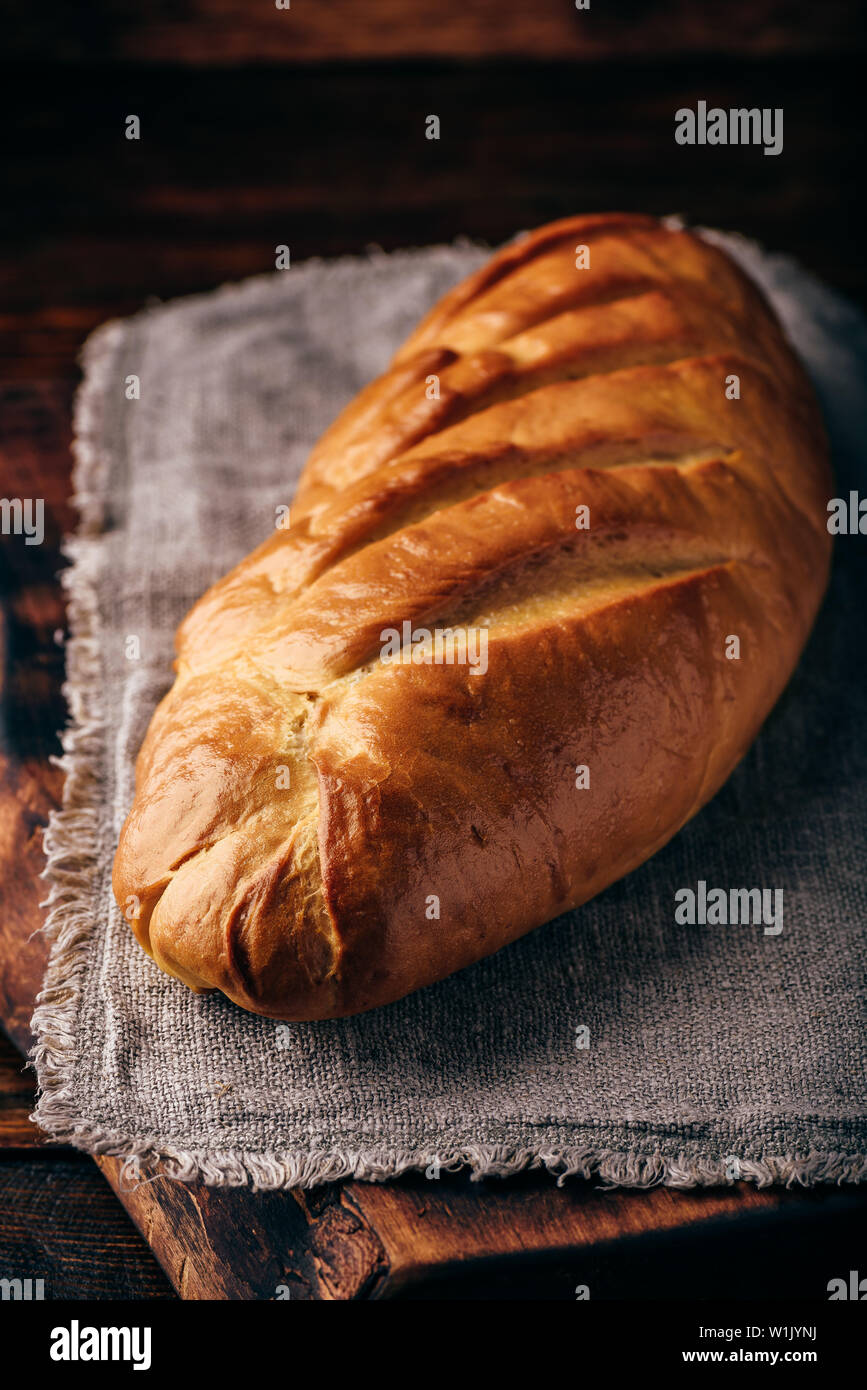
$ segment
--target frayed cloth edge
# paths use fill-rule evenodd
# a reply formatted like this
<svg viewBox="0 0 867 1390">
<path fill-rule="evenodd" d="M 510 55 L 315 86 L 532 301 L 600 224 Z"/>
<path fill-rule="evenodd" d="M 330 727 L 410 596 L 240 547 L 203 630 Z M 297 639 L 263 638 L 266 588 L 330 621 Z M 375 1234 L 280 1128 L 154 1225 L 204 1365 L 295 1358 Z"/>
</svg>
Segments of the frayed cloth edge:
<svg viewBox="0 0 867 1390">
<path fill-rule="evenodd" d="M 102 559 L 99 537 L 104 527 L 109 460 L 99 446 L 111 368 L 127 336 L 123 323 L 114 320 L 100 327 L 87 341 L 80 357 L 85 376 L 76 395 L 74 410 L 73 502 L 80 516 L 76 533 L 63 541 L 63 552 L 72 564 L 59 575 L 67 598 L 69 636 L 66 645 L 66 677 L 62 689 L 70 715 L 61 737 L 62 755 L 54 760 L 65 774 L 61 808 L 51 813 L 42 839 L 46 863 L 41 876 L 49 885 L 42 931 L 53 944 L 31 1023 L 36 1042 L 29 1055 L 37 1073 L 40 1094 L 33 1120 L 50 1132 L 61 1114 L 72 1118 L 76 1105 L 70 1077 L 76 1049 L 81 986 L 96 918 L 95 901 L 99 867 L 98 821 L 103 789 L 103 762 L 106 730 L 102 691 L 98 581 Z"/>
<path fill-rule="evenodd" d="M 761 1159 L 683 1155 L 668 1156 L 576 1147 L 555 1150 L 501 1145 L 476 1145 L 457 1148 L 397 1150 L 380 1148 L 291 1151 L 266 1154 L 230 1150 L 206 1152 L 180 1150 L 152 1142 L 115 1136 L 97 1127 L 65 1123 L 55 1103 L 39 1118 L 61 1139 L 89 1152 L 123 1158 L 119 1179 L 122 1190 L 131 1190 L 160 1179 L 220 1187 L 250 1186 L 254 1191 L 315 1187 L 348 1179 L 382 1183 L 409 1172 L 422 1172 L 431 1179 L 468 1169 L 471 1181 L 510 1177 L 526 1171 L 545 1170 L 561 1187 L 569 1178 L 596 1179 L 601 1187 L 649 1188 L 658 1185 L 681 1189 L 727 1186 L 746 1181 L 762 1188 L 774 1185 L 790 1188 L 861 1182 L 867 1177 L 867 1156 L 814 1152 L 801 1156 L 766 1156 Z"/>
</svg>

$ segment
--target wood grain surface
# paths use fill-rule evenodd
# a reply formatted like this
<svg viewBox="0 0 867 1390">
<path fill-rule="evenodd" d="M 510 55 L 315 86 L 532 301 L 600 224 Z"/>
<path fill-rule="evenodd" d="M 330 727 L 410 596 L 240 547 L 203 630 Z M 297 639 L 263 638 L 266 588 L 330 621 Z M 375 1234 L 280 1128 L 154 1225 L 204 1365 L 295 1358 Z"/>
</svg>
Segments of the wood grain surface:
<svg viewBox="0 0 867 1390">
<path fill-rule="evenodd" d="M 677 212 L 697 223 L 739 231 L 789 254 L 865 303 L 867 274 L 860 223 L 849 212 L 865 156 L 860 57 L 850 54 L 756 65 L 712 58 L 686 67 L 668 62 L 592 66 L 578 77 L 572 64 L 347 68 L 283 71 L 53 68 L 40 82 L 38 106 L 31 101 L 34 77 L 25 67 L 0 69 L 0 111 L 5 138 L 0 206 L 0 379 L 69 377 L 81 339 L 108 316 L 132 311 L 154 297 L 166 298 L 272 270 L 277 244 L 289 244 L 294 264 L 303 259 L 447 241 L 464 234 L 496 245 L 522 229 L 577 211 L 634 210 L 662 215 Z M 785 108 L 784 152 L 770 158 L 754 147 L 678 147 L 674 142 L 674 112 L 703 98 L 727 108 L 759 104 Z M 127 141 L 122 133 L 127 112 L 141 116 L 141 141 Z M 441 115 L 441 140 L 424 139 L 425 113 Z"/>
<path fill-rule="evenodd" d="M 582 0 L 582 10 L 571 0 L 458 0 L 280 0 L 250 4 L 248 0 L 154 0 L 135 6 L 124 0 L 91 0 L 83 20 L 78 7 L 46 0 L 39 7 L 14 7 L 10 56 L 78 63 L 102 60 L 193 65 L 402 59 L 435 56 L 446 58 L 568 58 L 580 62 L 633 55 L 649 58 L 717 52 L 762 55 L 855 49 L 860 42 L 858 6 L 851 0 L 727 0 L 724 5 L 687 0 Z"/>
</svg>

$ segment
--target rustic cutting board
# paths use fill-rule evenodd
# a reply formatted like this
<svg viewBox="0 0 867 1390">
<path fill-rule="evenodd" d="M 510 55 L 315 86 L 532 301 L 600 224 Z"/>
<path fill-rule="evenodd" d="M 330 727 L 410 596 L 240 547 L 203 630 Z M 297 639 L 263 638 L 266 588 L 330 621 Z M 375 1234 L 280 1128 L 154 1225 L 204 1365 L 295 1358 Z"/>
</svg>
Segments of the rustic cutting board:
<svg viewBox="0 0 867 1390">
<path fill-rule="evenodd" d="M 784 1281 L 797 1247 L 808 1265 L 814 1243 L 863 1221 L 865 1203 L 857 1192 L 792 1193 L 744 1186 L 706 1191 L 605 1191 L 575 1180 L 559 1190 L 544 1174 L 472 1184 L 463 1175 L 430 1181 L 418 1174 L 385 1186 L 346 1182 L 307 1192 L 253 1194 L 246 1190 L 219 1190 L 161 1179 L 124 1191 L 117 1159 L 98 1158 L 97 1163 L 182 1297 L 192 1299 L 359 1299 L 405 1297 L 574 1297 L 577 1285 L 647 1297 L 690 1296 L 727 1285 L 729 1267 L 749 1286 L 751 1251 L 778 1252 L 768 1278 Z M 0 567 L 0 1021 L 22 1052 L 30 1046 L 29 1022 L 48 948 L 41 934 L 41 831 L 61 795 L 62 777 L 50 759 L 59 749 L 56 733 L 66 719 L 62 696 L 64 611 L 57 573 L 62 566 L 59 538 L 75 524 L 70 502 L 70 386 L 64 383 L 0 385 L 0 495 L 44 498 L 47 536 L 43 545 L 27 547 L 21 537 L 2 537 Z M 689 1249 L 703 1251 L 704 1267 L 718 1262 L 717 1285 L 695 1289 L 690 1272 Z M 24 1122 L 20 1098 L 12 1127 L 17 1135 Z M 628 1270 L 645 1269 L 637 1285 Z M 819 1292 L 798 1285 L 807 1298 Z"/>
</svg>

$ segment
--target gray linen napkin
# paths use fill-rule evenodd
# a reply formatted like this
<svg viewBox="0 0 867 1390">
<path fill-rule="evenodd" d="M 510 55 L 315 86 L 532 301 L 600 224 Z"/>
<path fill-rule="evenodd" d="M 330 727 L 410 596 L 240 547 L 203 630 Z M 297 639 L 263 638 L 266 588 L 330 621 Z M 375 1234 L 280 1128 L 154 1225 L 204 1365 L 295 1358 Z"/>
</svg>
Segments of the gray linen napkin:
<svg viewBox="0 0 867 1390">
<path fill-rule="evenodd" d="M 478 247 L 460 245 L 303 266 L 211 294 L 155 307 L 99 330 L 87 345 L 76 419 L 80 533 L 68 542 L 70 726 L 65 735 L 66 803 L 46 833 L 52 957 L 34 1021 L 41 1096 L 35 1118 L 50 1133 L 83 1149 L 126 1156 L 131 1179 L 156 1169 L 176 1177 L 263 1187 L 310 1185 L 348 1175 L 382 1180 L 405 1169 L 470 1166 L 476 1175 L 507 1174 L 531 1165 L 619 1184 L 853 1181 L 866 1174 L 865 1037 L 859 1010 L 867 959 L 865 851 L 867 800 L 864 538 L 839 538 L 832 589 L 799 670 L 749 755 L 714 802 L 653 860 L 593 902 L 452 978 L 362 1018 L 283 1026 L 245 1014 L 220 996 L 197 997 L 163 974 L 141 953 L 110 895 L 110 867 L 119 829 L 132 795 L 133 760 L 156 702 L 169 683 L 174 627 L 198 594 L 266 535 L 292 491 L 309 448 L 340 407 L 377 372 L 432 300 L 486 258 Z M 839 494 L 865 481 L 860 459 L 867 434 L 867 325 L 857 312 L 792 264 L 735 238 L 718 237 L 767 288 L 816 380 L 833 434 Z M 674 894 L 701 881 L 710 886 L 783 889 L 784 927 L 677 925 Z"/>
</svg>

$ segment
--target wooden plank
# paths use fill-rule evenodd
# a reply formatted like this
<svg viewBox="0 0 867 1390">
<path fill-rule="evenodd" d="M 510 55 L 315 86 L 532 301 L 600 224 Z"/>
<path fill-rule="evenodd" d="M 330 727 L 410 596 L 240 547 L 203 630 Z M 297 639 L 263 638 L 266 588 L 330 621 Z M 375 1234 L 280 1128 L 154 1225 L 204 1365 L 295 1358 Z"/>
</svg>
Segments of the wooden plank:
<svg viewBox="0 0 867 1390">
<path fill-rule="evenodd" d="M 0 1155 L 0 1272 L 6 1278 L 43 1279 L 45 1299 L 170 1299 L 176 1295 L 136 1229 L 90 1160 L 64 1150 L 50 1162 L 44 1155 L 35 1160 L 31 1155 Z"/>
<path fill-rule="evenodd" d="M 591 1297 L 651 1298 L 731 1297 L 735 1291 L 742 1298 L 823 1296 L 820 1271 L 841 1264 L 867 1232 L 867 1204 L 859 1193 L 825 1189 L 804 1193 L 753 1188 L 631 1191 L 623 1189 L 604 1191 L 590 1183 L 572 1182 L 560 1190 L 547 1178 L 530 1175 L 505 1183 L 494 1180 L 479 1184 L 450 1180 L 442 1188 L 416 1174 L 390 1189 L 354 1183 L 343 1199 L 377 1231 L 389 1276 L 371 1287 L 370 1297 L 547 1297 L 574 1299 L 577 1285 L 588 1284 Z"/>
<path fill-rule="evenodd" d="M 189 0 L 182 6 L 170 0 L 131 6 L 123 0 L 92 0 L 85 22 L 78 8 L 49 2 L 47 7 L 16 7 L 4 33 L 7 57 L 70 63 L 116 62 L 210 65 L 423 59 L 546 59 L 566 57 L 584 63 L 634 55 L 644 58 L 727 53 L 756 56 L 851 50 L 864 45 L 857 0 L 739 0 L 720 5 L 691 0 L 646 0 L 639 5 L 622 0 L 595 0 L 580 11 L 572 0 L 412 0 L 289 0 L 279 9 L 274 0 L 252 5 L 243 0 Z"/>
<path fill-rule="evenodd" d="M 350 1195 L 356 1184 L 335 1184 L 308 1194 L 275 1192 L 253 1193 L 247 1189 L 218 1189 L 160 1178 L 135 1186 L 123 1178 L 118 1163 L 101 1158 L 96 1161 L 165 1270 L 174 1288 L 184 1299 L 276 1299 L 281 1296 L 303 1301 L 343 1301 L 368 1298 L 380 1283 L 387 1282 L 390 1271 L 377 1230 L 351 1206 Z"/>
<path fill-rule="evenodd" d="M 417 1173 L 387 1185 L 343 1183 L 291 1195 L 208 1189 L 160 1179 L 121 1196 L 175 1286 L 186 1299 L 276 1299 L 331 1301 L 453 1297 L 575 1297 L 576 1285 L 590 1281 L 593 1297 L 693 1297 L 700 1286 L 703 1297 L 746 1297 L 821 1297 L 821 1271 L 844 1267 L 867 1232 L 867 1204 L 857 1192 L 826 1189 L 805 1193 L 754 1189 L 601 1191 L 591 1184 L 573 1181 L 560 1190 L 543 1174 L 474 1184 L 458 1174 L 433 1183 Z M 118 1192 L 117 1167 L 98 1162 Z"/>
<path fill-rule="evenodd" d="M 35 1152 L 57 1151 L 46 1149 L 47 1137 L 28 1119 L 35 1105 L 35 1081 L 33 1075 L 24 1062 L 20 1053 L 7 1038 L 0 1034 L 0 1157 L 6 1158 L 13 1151 L 28 1150 Z"/>
</svg>

